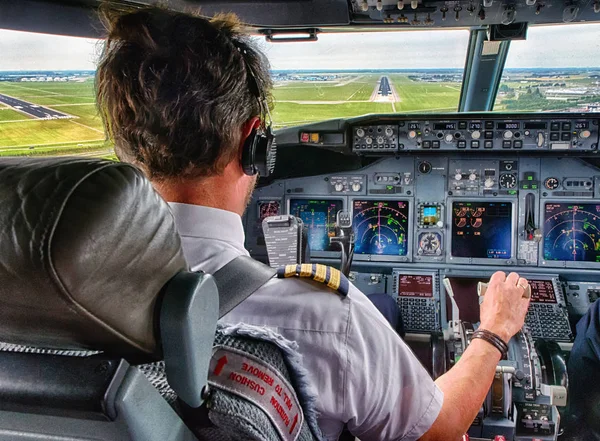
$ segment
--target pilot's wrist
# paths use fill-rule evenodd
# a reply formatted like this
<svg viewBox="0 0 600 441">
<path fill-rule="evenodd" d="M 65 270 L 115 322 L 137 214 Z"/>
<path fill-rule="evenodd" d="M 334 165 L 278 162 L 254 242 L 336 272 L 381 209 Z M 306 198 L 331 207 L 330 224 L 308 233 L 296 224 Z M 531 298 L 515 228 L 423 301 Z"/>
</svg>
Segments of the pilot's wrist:
<svg viewBox="0 0 600 441">
<path fill-rule="evenodd" d="M 480 327 L 473 333 L 472 337 L 472 341 L 480 339 L 486 342 L 497 349 L 504 360 L 507 356 L 508 352 L 508 347 L 507 343 L 503 341 L 501 337 L 495 333 L 488 330 Z"/>
<path fill-rule="evenodd" d="M 508 344 L 508 343 L 512 337 L 512 335 L 502 326 L 496 326 L 484 324 L 482 321 L 478 329 L 486 330 L 496 335 L 506 344 Z"/>
</svg>

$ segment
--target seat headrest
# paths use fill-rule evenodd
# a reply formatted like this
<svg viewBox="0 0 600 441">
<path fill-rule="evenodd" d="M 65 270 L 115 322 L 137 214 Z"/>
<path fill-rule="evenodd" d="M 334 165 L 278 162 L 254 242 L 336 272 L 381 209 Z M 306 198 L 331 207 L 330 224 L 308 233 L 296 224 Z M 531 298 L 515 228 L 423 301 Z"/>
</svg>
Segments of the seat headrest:
<svg viewBox="0 0 600 441">
<path fill-rule="evenodd" d="M 0 160 L 0 341 L 50 348 L 107 350 L 116 354 L 153 354 L 157 352 L 155 307 L 164 286 L 174 275 L 187 268 L 172 214 L 166 204 L 139 170 L 127 164 L 99 160 L 10 158 Z"/>
</svg>

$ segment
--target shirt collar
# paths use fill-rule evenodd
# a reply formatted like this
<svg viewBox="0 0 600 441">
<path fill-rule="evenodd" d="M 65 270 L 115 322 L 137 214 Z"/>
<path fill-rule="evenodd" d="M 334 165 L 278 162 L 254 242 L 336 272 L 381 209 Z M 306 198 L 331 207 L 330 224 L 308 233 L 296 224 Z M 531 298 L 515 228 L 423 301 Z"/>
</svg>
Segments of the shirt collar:
<svg viewBox="0 0 600 441">
<path fill-rule="evenodd" d="M 228 242 L 243 250 L 244 250 L 245 235 L 242 220 L 238 214 L 233 212 L 210 207 L 189 204 L 169 202 L 170 208 L 174 216 L 177 228 L 180 235 L 217 240 Z"/>
</svg>

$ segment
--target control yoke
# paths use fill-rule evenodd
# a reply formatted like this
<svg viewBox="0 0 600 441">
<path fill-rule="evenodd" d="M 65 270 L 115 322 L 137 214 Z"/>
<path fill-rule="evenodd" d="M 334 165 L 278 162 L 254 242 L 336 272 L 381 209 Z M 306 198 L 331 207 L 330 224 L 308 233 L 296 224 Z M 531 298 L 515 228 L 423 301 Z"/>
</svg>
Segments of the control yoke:
<svg viewBox="0 0 600 441">
<path fill-rule="evenodd" d="M 348 276 L 350 271 L 354 252 L 354 235 L 352 227 L 352 216 L 348 211 L 340 210 L 337 214 L 336 219 L 335 236 L 330 237 L 330 244 L 335 244 L 341 250 L 341 257 L 340 270 L 344 275 Z"/>
</svg>

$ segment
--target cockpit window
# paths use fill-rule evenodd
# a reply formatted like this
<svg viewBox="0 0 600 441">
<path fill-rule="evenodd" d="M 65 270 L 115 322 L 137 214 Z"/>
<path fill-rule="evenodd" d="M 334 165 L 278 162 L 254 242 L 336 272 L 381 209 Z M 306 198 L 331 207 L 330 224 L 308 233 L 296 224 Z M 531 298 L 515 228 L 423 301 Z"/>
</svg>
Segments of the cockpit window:
<svg viewBox="0 0 600 441">
<path fill-rule="evenodd" d="M 333 118 L 358 116 L 371 113 L 454 112 L 458 107 L 469 36 L 468 30 L 429 30 L 421 31 L 321 33 L 317 42 L 268 43 L 261 39 L 261 46 L 270 60 L 275 84 L 274 92 L 275 106 L 273 118 L 276 127 L 291 126 Z"/>
<path fill-rule="evenodd" d="M 494 106 L 494 111 L 555 111 L 578 112 L 600 112 L 600 41 L 597 37 L 600 33 L 600 24 L 585 24 L 533 27 L 528 30 L 527 40 L 511 42 L 505 67 Z"/>
<path fill-rule="evenodd" d="M 106 143 L 101 120 L 97 113 L 94 92 L 94 74 L 96 61 L 100 48 L 98 40 L 14 31 L 0 30 L 0 129 L 0 156 L 77 155 L 114 158 L 112 146 Z"/>
</svg>

